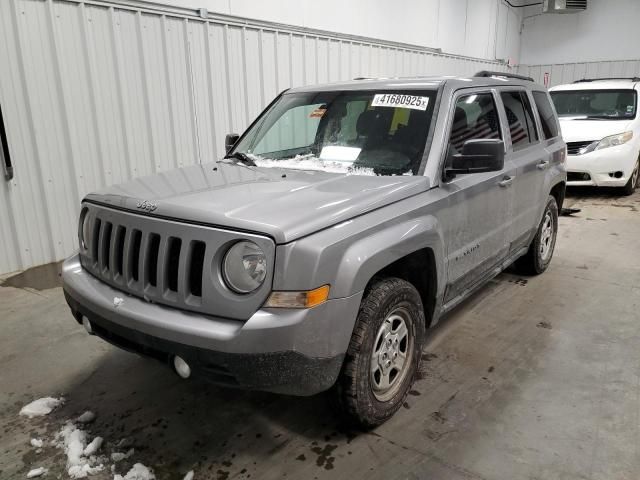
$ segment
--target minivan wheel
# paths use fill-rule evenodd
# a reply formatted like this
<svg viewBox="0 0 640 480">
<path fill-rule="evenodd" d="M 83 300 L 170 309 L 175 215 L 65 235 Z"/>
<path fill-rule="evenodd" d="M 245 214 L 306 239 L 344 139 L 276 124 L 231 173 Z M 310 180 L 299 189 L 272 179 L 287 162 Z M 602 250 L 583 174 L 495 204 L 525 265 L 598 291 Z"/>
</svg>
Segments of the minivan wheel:
<svg viewBox="0 0 640 480">
<path fill-rule="evenodd" d="M 632 195 L 637 187 L 638 186 L 638 182 L 640 178 L 640 159 L 636 164 L 635 168 L 630 177 L 627 183 L 623 188 L 623 193 L 625 196 Z"/>
<path fill-rule="evenodd" d="M 424 312 L 420 295 L 410 282 L 397 278 L 382 278 L 374 280 L 366 292 L 361 304 L 353 333 L 342 370 L 333 392 L 337 405 L 349 420 L 365 428 L 370 428 L 381 424 L 391 417 L 402 405 L 414 380 L 418 368 L 425 327 Z"/>
<path fill-rule="evenodd" d="M 557 203 L 554 197 L 550 195 L 541 221 L 536 234 L 526 254 L 516 261 L 516 269 L 523 274 L 532 275 L 542 274 L 547 268 L 551 261 L 554 251 L 556 242 L 558 226 L 558 208 Z"/>
</svg>

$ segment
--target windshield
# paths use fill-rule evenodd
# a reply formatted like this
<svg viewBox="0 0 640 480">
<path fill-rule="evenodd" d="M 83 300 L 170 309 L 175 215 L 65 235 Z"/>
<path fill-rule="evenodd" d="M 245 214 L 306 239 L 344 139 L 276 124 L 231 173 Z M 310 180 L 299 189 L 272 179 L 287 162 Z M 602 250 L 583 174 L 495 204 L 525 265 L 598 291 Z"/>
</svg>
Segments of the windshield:
<svg viewBox="0 0 640 480">
<path fill-rule="evenodd" d="M 399 91 L 387 92 L 365 91 L 294 93 L 283 95 L 246 134 L 228 156 L 247 157 L 258 166 L 288 168 L 363 175 L 410 175 L 418 173 L 433 113 L 436 91 L 428 91 Z"/>
<path fill-rule="evenodd" d="M 558 115 L 562 118 L 573 117 L 577 119 L 599 119 L 626 120 L 635 118 L 637 103 L 637 95 L 635 90 L 626 89 L 618 90 L 583 90 L 550 92 Z"/>
</svg>

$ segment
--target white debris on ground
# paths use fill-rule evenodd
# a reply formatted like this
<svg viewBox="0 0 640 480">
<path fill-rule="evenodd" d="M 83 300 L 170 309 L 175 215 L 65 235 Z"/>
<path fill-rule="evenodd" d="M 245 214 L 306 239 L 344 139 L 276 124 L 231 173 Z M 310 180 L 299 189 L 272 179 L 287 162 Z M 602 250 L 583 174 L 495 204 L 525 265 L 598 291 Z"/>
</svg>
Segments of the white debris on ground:
<svg viewBox="0 0 640 480">
<path fill-rule="evenodd" d="M 111 455 L 111 460 L 116 463 L 121 461 L 132 456 L 134 453 L 134 449 L 132 448 L 125 453 L 121 452 L 113 452 Z"/>
<path fill-rule="evenodd" d="M 82 478 L 98 473 L 104 469 L 104 465 L 100 463 L 102 459 L 93 455 L 100 446 L 102 442 L 102 437 L 97 437 L 87 446 L 87 433 L 79 428 L 72 422 L 68 422 L 57 435 L 58 441 L 56 445 L 64 450 L 67 456 L 67 471 L 70 477 L 75 479 Z M 85 451 L 89 451 L 89 456 L 85 455 Z"/>
<path fill-rule="evenodd" d="M 26 478 L 35 478 L 43 475 L 47 473 L 48 471 L 49 470 L 43 467 L 39 467 L 31 470 L 28 472 Z"/>
<path fill-rule="evenodd" d="M 156 478 L 151 469 L 140 463 L 133 464 L 133 466 L 124 477 L 118 474 L 114 475 L 113 480 L 155 480 Z"/>
<path fill-rule="evenodd" d="M 42 448 L 44 443 L 43 440 L 37 438 L 33 438 L 30 440 L 30 444 L 34 447 L 38 448 Z"/>
<path fill-rule="evenodd" d="M 51 411 L 64 403 L 64 398 L 43 397 L 32 402 L 26 405 L 20 410 L 19 414 L 31 418 L 38 416 L 48 415 Z"/>
<path fill-rule="evenodd" d="M 95 454 L 100 448 L 103 442 L 103 438 L 98 436 L 99 437 L 95 437 L 93 441 L 88 444 L 85 448 L 83 454 L 85 457 L 89 457 Z"/>
<path fill-rule="evenodd" d="M 76 420 L 78 423 L 82 423 L 84 424 L 93 422 L 95 420 L 96 416 L 92 411 L 85 411 L 84 413 L 79 416 Z"/>
<path fill-rule="evenodd" d="M 114 475 L 114 480 L 156 480 L 153 470 L 140 463 L 135 463 L 131 469 L 123 476 L 115 473 L 117 463 L 134 455 L 134 448 L 130 448 L 125 452 L 113 452 L 109 455 L 97 455 L 104 442 L 103 437 L 97 436 L 90 442 L 87 432 L 77 426 L 95 421 L 96 415 L 90 411 L 86 411 L 74 421 L 68 421 L 56 435 L 54 440 L 49 443 L 54 446 L 63 450 L 67 458 L 66 466 L 68 475 L 72 479 L 82 479 L 105 470 L 105 464 L 111 459 L 111 471 Z M 34 401 L 22 408 L 20 415 L 31 417 L 46 415 L 64 402 L 63 398 L 46 397 Z M 27 478 L 35 478 L 48 474 L 48 469 L 44 467 L 39 467 L 30 470 L 27 474 Z M 45 442 L 42 438 L 30 438 L 30 444 L 40 452 Z M 129 447 L 132 443 L 130 438 L 123 438 L 116 445 L 117 449 Z M 184 480 L 193 480 L 194 476 L 193 471 L 186 473 Z"/>
<path fill-rule="evenodd" d="M 122 305 L 124 301 L 124 299 L 120 297 L 114 297 L 113 302 L 115 308 L 116 306 L 116 308 Z"/>
<path fill-rule="evenodd" d="M 183 479 L 184 480 L 193 480 L 194 476 L 194 471 L 192 470 L 187 473 Z"/>
</svg>

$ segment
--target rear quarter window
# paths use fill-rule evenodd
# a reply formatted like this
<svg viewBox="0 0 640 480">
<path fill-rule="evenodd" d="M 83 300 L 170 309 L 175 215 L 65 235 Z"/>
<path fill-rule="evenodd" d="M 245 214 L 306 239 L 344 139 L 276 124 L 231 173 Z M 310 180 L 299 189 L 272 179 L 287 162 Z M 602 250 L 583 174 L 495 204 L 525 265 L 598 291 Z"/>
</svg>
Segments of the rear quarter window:
<svg viewBox="0 0 640 480">
<path fill-rule="evenodd" d="M 559 134 L 559 129 L 555 113 L 547 93 L 539 91 L 533 91 L 533 97 L 540 117 L 544 138 L 549 139 L 557 137 Z"/>
</svg>

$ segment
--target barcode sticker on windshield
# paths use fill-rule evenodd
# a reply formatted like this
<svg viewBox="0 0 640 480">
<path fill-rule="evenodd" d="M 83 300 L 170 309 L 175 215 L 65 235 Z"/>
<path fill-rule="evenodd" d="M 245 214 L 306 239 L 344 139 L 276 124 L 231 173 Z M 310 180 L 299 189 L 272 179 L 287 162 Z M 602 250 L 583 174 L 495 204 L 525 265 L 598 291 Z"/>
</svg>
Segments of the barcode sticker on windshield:
<svg viewBox="0 0 640 480">
<path fill-rule="evenodd" d="M 397 107 L 421 110 L 425 111 L 428 105 L 429 97 L 398 94 L 376 94 L 372 102 L 372 106 L 377 107 Z"/>
</svg>

